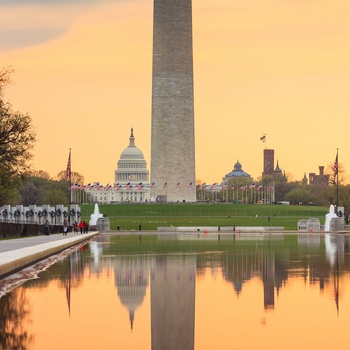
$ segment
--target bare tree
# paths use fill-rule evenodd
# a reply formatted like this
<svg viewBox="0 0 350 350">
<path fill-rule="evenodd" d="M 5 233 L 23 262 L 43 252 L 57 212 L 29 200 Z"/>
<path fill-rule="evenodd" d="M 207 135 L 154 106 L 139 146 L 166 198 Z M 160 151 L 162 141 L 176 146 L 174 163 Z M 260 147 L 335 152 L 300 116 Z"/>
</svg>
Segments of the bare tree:
<svg viewBox="0 0 350 350">
<path fill-rule="evenodd" d="M 71 172 L 71 182 L 74 184 L 80 184 L 78 185 L 84 184 L 84 176 L 77 172 Z M 66 172 L 63 170 L 57 174 L 57 178 L 60 182 L 60 180 L 65 180 L 65 176 Z"/>
</svg>

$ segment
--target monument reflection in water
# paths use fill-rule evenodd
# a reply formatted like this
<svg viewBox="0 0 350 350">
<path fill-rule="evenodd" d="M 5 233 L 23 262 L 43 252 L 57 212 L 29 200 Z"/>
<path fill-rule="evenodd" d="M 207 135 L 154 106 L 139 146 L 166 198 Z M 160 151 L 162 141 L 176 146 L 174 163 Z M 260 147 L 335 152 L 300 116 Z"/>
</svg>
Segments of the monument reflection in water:
<svg viewBox="0 0 350 350">
<path fill-rule="evenodd" d="M 349 349 L 347 335 L 350 318 L 349 237 L 329 235 L 323 236 L 306 234 L 300 236 L 230 237 L 226 240 L 210 240 L 204 237 L 192 236 L 190 240 L 166 239 L 154 236 L 128 236 L 102 235 L 95 240 L 66 256 L 62 256 L 56 263 L 40 274 L 38 279 L 30 280 L 3 296 L 0 301 L 0 336 L 2 349 L 163 349 L 203 350 L 216 349 L 328 349 L 332 347 L 339 349 Z"/>
</svg>

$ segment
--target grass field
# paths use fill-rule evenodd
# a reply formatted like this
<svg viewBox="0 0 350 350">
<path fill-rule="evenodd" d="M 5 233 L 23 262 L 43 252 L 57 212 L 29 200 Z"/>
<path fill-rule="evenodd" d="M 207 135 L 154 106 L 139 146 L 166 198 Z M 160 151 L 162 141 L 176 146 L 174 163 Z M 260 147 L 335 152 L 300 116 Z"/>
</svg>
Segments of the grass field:
<svg viewBox="0 0 350 350">
<path fill-rule="evenodd" d="M 329 208 L 312 206 L 263 205 L 211 204 L 187 204 L 179 203 L 177 204 L 121 204 L 99 205 L 99 209 L 100 213 L 104 214 L 110 219 L 111 230 L 117 230 L 118 225 L 121 230 L 138 230 L 140 224 L 143 230 L 155 230 L 160 226 L 242 226 L 280 226 L 287 230 L 296 230 L 298 221 L 301 219 L 316 218 L 320 219 L 321 224 L 324 224 L 325 216 Z M 94 210 L 94 204 L 85 204 L 81 207 L 83 220 L 89 220 Z"/>
</svg>

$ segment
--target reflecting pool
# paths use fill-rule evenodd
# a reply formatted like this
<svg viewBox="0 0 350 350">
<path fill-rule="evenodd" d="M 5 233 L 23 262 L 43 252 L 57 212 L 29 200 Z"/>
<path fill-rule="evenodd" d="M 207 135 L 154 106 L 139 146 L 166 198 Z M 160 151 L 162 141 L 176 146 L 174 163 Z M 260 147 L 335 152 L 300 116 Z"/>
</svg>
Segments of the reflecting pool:
<svg viewBox="0 0 350 350">
<path fill-rule="evenodd" d="M 350 237 L 339 235 L 238 236 L 166 235 L 111 235 L 103 234 L 88 243 L 58 257 L 56 262 L 40 273 L 37 278 L 28 280 L 0 298 L 0 329 L 1 349 L 138 349 L 166 350 L 257 349 L 349 349 L 348 331 L 350 324 Z"/>
</svg>

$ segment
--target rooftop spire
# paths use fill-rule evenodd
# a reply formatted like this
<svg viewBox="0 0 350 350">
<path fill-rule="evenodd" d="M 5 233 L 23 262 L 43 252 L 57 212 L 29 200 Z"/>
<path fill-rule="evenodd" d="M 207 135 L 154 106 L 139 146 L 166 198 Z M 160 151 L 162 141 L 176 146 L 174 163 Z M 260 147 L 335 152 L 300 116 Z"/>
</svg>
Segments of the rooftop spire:
<svg viewBox="0 0 350 350">
<path fill-rule="evenodd" d="M 134 141 L 135 139 L 133 133 L 133 128 L 131 128 L 131 134 L 129 140 L 130 140 L 129 147 L 131 146 L 135 146 L 135 142 Z"/>
</svg>

